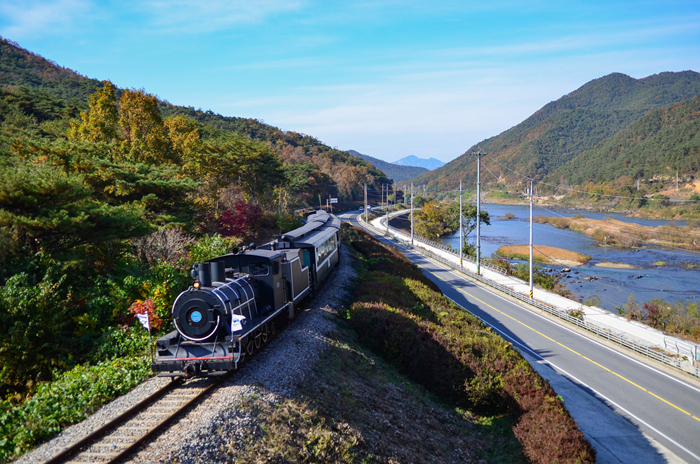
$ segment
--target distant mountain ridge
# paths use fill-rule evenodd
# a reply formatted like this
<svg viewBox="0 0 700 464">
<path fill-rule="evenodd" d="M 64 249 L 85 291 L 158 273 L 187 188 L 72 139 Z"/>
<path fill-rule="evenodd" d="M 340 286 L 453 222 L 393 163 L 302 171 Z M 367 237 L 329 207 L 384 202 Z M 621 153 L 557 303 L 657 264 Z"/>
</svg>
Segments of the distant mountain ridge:
<svg viewBox="0 0 700 464">
<path fill-rule="evenodd" d="M 420 158 L 414 155 L 412 155 L 399 159 L 391 164 L 406 166 L 415 166 L 424 168 L 430 171 L 442 167 L 445 163 L 437 159 L 432 157 L 428 159 Z"/>
<path fill-rule="evenodd" d="M 402 165 L 398 165 L 381 160 L 358 152 L 354 150 L 348 150 L 349 153 L 362 159 L 370 163 L 375 167 L 385 173 L 393 182 L 397 183 L 421 175 L 429 170 L 423 167 Z"/>
<path fill-rule="evenodd" d="M 578 89 L 545 106 L 521 123 L 497 135 L 472 146 L 462 155 L 444 166 L 411 180 L 419 184 L 427 184 L 428 189 L 456 189 L 461 178 L 468 184 L 476 183 L 476 159 L 468 154 L 479 148 L 489 155 L 482 158 L 482 174 L 487 180 L 515 184 L 525 181 L 523 175 L 539 180 L 570 182 L 566 177 L 572 172 L 564 167 L 595 146 L 643 118 L 651 111 L 669 107 L 674 104 L 700 95 L 700 74 L 693 71 L 666 72 L 639 79 L 635 79 L 620 73 L 614 73 L 589 82 Z M 661 168 L 662 160 L 652 161 L 656 170 Z M 554 180 L 555 172 L 560 176 Z"/>
</svg>

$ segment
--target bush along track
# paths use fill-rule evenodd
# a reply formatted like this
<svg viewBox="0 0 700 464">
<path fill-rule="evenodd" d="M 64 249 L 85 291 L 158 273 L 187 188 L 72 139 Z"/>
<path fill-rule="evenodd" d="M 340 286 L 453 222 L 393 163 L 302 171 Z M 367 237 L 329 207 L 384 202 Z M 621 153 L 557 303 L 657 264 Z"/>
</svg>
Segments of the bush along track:
<svg viewBox="0 0 700 464">
<path fill-rule="evenodd" d="M 443 296 L 437 287 L 401 254 L 378 243 L 362 230 L 352 228 L 345 231 L 344 238 L 357 253 L 360 265 L 360 274 L 347 315 L 350 325 L 356 329 L 360 341 L 428 390 L 450 401 L 460 408 L 483 418 L 510 417 L 513 422 L 512 431 L 519 442 L 528 461 L 535 463 L 595 463 L 595 452 L 552 388 L 532 368 L 511 345 L 493 332 L 476 318 Z"/>
</svg>

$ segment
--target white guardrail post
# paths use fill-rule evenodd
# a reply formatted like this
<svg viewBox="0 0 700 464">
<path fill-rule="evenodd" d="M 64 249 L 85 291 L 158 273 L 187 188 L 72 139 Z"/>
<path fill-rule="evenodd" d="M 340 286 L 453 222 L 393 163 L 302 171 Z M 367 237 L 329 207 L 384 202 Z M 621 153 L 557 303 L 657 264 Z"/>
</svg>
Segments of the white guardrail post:
<svg viewBox="0 0 700 464">
<path fill-rule="evenodd" d="M 493 288 L 511 296 L 598 335 L 604 338 L 607 332 L 607 339 L 632 350 L 699 378 L 700 376 L 700 345 L 687 345 L 688 356 L 682 356 L 690 363 L 682 363 L 680 356 L 680 347 L 676 346 L 679 352 L 678 356 L 670 356 L 658 348 L 647 344 L 641 344 L 632 339 L 628 341 L 621 332 L 617 334 L 617 340 L 611 337 L 611 330 L 588 322 L 572 316 L 564 310 L 531 298 L 526 294 L 517 292 L 510 288 L 463 268 L 452 262 L 421 247 L 413 246 L 408 242 L 402 240 L 394 234 L 395 229 L 391 227 L 384 230 L 378 230 L 359 215 L 359 222 L 366 228 L 371 229 L 380 235 L 391 236 L 392 240 L 399 243 L 404 247 L 410 249 L 449 266 L 460 272 Z M 425 239 L 414 234 L 414 239 L 427 246 L 440 249 L 455 255 L 455 251 Z M 482 266 L 506 276 L 506 272 L 502 269 L 491 266 L 485 266 L 482 262 Z M 464 257 L 471 262 L 475 264 L 475 260 Z M 455 302 L 461 308 L 468 312 L 468 310 Z"/>
</svg>

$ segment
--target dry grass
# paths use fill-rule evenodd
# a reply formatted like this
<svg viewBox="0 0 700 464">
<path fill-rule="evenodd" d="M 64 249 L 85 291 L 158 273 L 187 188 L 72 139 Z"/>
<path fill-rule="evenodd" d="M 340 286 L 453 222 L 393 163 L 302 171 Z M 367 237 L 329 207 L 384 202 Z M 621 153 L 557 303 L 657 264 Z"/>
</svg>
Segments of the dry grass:
<svg viewBox="0 0 700 464">
<path fill-rule="evenodd" d="M 491 462 L 521 462 L 517 442 L 507 430 L 508 439 L 489 434 L 487 428 L 475 422 L 468 413 L 460 413 L 440 405 L 429 392 L 409 381 L 383 362 L 356 345 L 353 331 L 341 330 L 332 335 L 333 343 L 319 358 L 314 370 L 299 387 L 295 396 L 275 402 L 268 397 L 252 398 L 240 407 L 239 413 L 247 417 L 250 427 L 226 452 L 233 462 L 250 464 L 270 462 L 301 463 L 455 463 L 484 463 L 483 456 Z M 504 448 L 514 448 L 504 460 L 501 456 Z"/>
<path fill-rule="evenodd" d="M 578 266 L 586 263 L 590 260 L 591 256 L 585 255 L 571 251 L 554 247 L 539 245 L 535 245 L 533 252 L 533 260 L 540 263 L 569 266 Z M 529 260 L 529 245 L 508 245 L 499 248 L 497 252 L 499 255 L 510 258 Z"/>
<path fill-rule="evenodd" d="M 585 218 L 567 218 L 561 217 L 539 216 L 534 220 L 539 223 L 549 224 L 562 229 L 568 229 L 589 235 L 603 245 L 609 245 L 627 247 L 638 247 L 645 243 L 684 248 L 692 250 L 700 250 L 700 229 L 686 226 L 677 226 L 670 223 L 663 226 L 646 226 L 625 222 L 610 218 L 605 220 L 601 220 Z"/>
</svg>

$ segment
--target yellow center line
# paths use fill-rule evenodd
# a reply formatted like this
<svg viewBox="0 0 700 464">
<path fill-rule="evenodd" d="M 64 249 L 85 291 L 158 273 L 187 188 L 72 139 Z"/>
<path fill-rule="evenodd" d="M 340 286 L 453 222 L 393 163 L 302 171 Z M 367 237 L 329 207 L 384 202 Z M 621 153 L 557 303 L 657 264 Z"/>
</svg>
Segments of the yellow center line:
<svg viewBox="0 0 700 464">
<path fill-rule="evenodd" d="M 510 315 L 505 313 L 471 294 L 463 289 L 452 286 L 458 291 L 489 307 L 490 308 L 520 324 L 550 341 L 564 348 L 586 360 L 599 367 L 613 374 L 623 380 L 669 405 L 700 422 L 700 418 L 690 413 L 648 390 L 632 381 L 591 359 L 583 355 L 537 330 L 531 327 Z M 433 273 L 438 278 L 451 285 L 451 283 L 437 274 Z"/>
</svg>

